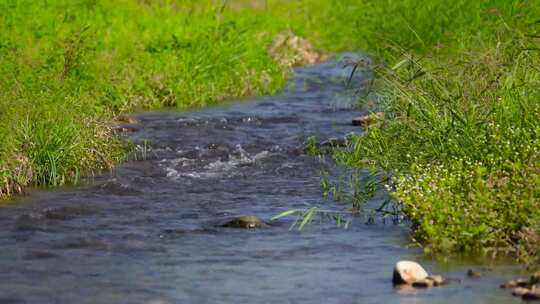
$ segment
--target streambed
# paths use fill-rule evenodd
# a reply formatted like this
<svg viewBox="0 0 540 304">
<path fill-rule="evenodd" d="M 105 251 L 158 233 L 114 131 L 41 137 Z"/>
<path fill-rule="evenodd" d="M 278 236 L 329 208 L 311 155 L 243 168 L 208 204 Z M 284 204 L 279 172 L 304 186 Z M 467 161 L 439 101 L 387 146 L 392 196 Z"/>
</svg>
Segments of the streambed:
<svg viewBox="0 0 540 304">
<path fill-rule="evenodd" d="M 126 138 L 140 146 L 137 159 L 126 162 L 112 173 L 90 179 L 82 185 L 51 190 L 33 190 L 30 196 L 20 197 L 0 208 L 0 303 L 377 303 L 519 303 L 507 291 L 498 289 L 498 284 L 519 274 L 518 268 L 510 263 L 485 264 L 454 260 L 444 263 L 428 260 L 418 249 L 407 249 L 407 230 L 402 226 L 380 221 L 367 225 L 363 219 L 353 220 L 347 230 L 328 223 L 311 225 L 301 233 L 288 230 L 293 219 L 284 219 L 268 227 L 250 230 L 222 228 L 216 224 L 234 215 L 253 214 L 265 219 L 290 209 L 322 205 L 330 209 L 345 210 L 346 206 L 323 201 L 319 174 L 322 169 L 331 172 L 333 179 L 343 173 L 342 169 L 303 153 L 303 142 L 312 134 L 323 140 L 362 130 L 350 124 L 352 117 L 361 113 L 354 110 L 355 94 L 345 86 L 350 70 L 338 59 L 327 63 L 297 68 L 287 88 L 275 96 L 252 98 L 195 111 L 181 112 L 150 112 L 133 115 L 139 122 Z M 463 279 L 462 283 L 443 287 L 404 293 L 392 288 L 391 273 L 395 261 L 405 259 L 417 260 L 430 272 Z M 471 267 L 483 271 L 483 277 L 475 280 L 465 278 L 465 271 Z M 378 194 L 368 205 L 380 205 L 383 196 Z M 358 73 L 352 83 L 361 83 L 364 75 Z"/>
</svg>

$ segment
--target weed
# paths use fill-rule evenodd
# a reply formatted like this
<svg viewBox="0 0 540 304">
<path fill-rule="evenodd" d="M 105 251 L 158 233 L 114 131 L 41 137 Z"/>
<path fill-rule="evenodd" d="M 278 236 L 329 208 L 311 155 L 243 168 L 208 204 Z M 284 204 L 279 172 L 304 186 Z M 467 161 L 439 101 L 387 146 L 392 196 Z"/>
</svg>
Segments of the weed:
<svg viewBox="0 0 540 304">
<path fill-rule="evenodd" d="M 304 152 L 308 155 L 314 156 L 318 156 L 322 154 L 322 152 L 320 146 L 319 141 L 316 136 L 312 136 L 308 137 L 304 144 Z"/>
</svg>

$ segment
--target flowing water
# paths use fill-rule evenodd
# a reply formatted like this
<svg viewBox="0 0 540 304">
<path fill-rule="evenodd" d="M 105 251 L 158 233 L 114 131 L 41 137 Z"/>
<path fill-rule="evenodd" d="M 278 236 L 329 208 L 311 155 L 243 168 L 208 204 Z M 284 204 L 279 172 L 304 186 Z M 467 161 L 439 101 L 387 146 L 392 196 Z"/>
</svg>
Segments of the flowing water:
<svg viewBox="0 0 540 304">
<path fill-rule="evenodd" d="M 407 229 L 400 225 L 379 221 L 369 225 L 361 218 L 352 221 L 347 230 L 332 223 L 312 224 L 301 232 L 287 230 L 294 219 L 283 219 L 265 228 L 249 230 L 222 228 L 218 225 L 234 215 L 253 214 L 267 220 L 285 210 L 321 205 L 331 209 L 345 210 L 346 206 L 323 201 L 319 174 L 324 168 L 335 178 L 344 170 L 302 152 L 303 143 L 310 134 L 324 139 L 362 130 L 350 125 L 351 118 L 360 113 L 352 108 L 356 98 L 344 85 L 350 71 L 337 60 L 324 64 L 299 68 L 287 88 L 275 96 L 255 98 L 190 112 L 153 112 L 134 115 L 140 122 L 127 137 L 139 146 L 138 159 L 123 164 L 112 173 L 97 177 L 78 187 L 68 187 L 49 191 L 37 190 L 0 208 L 0 303 L 377 303 L 497 303 L 520 302 L 496 286 L 502 281 L 517 274 L 514 265 L 478 265 L 471 261 L 440 263 L 426 259 L 417 249 L 407 249 Z M 400 290 L 392 288 L 391 277 L 394 262 L 403 259 L 417 260 L 431 272 L 464 279 L 461 283 L 425 290 Z M 469 266 L 485 272 L 481 279 L 467 279 L 464 275 Z M 385 194 L 379 194 L 368 205 L 380 204 Z M 366 77 L 358 73 L 353 82 L 356 86 Z"/>
</svg>

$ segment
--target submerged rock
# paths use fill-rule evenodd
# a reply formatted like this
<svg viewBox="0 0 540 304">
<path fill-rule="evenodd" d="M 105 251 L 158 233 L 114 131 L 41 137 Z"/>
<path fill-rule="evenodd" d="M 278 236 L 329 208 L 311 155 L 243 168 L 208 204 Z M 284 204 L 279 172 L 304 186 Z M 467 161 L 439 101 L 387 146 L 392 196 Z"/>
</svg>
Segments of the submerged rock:
<svg viewBox="0 0 540 304">
<path fill-rule="evenodd" d="M 430 275 L 424 279 L 417 281 L 413 282 L 411 286 L 418 288 L 429 288 L 446 284 L 446 279 L 439 275 Z"/>
<path fill-rule="evenodd" d="M 467 272 L 467 276 L 470 278 L 479 278 L 483 275 L 481 273 L 472 269 L 469 269 Z"/>
<path fill-rule="evenodd" d="M 434 284 L 434 286 L 438 286 L 446 284 L 447 280 L 440 275 L 431 275 L 427 277 L 428 280 L 432 280 Z"/>
<path fill-rule="evenodd" d="M 523 279 L 518 279 L 516 280 L 511 280 L 507 282 L 500 285 L 500 288 L 508 288 L 523 287 L 527 287 L 529 286 L 529 282 Z"/>
<path fill-rule="evenodd" d="M 435 282 L 431 279 L 427 278 L 417 281 L 413 282 L 412 285 L 413 287 L 420 288 L 429 288 L 435 286 Z"/>
<path fill-rule="evenodd" d="M 501 288 L 514 288 L 511 295 L 517 296 L 521 296 L 525 300 L 540 300 L 540 289 L 538 285 L 540 282 L 540 271 L 536 271 L 536 272 L 532 274 L 529 280 L 520 279 L 512 280 L 500 285 Z"/>
<path fill-rule="evenodd" d="M 262 220 L 256 216 L 252 215 L 243 215 L 229 220 L 220 226 L 222 227 L 235 228 L 243 228 L 247 229 L 254 228 L 259 228 L 267 226 L 267 224 Z"/>
<path fill-rule="evenodd" d="M 24 258 L 29 260 L 38 259 L 49 259 L 58 257 L 59 256 L 51 252 L 39 250 L 32 250 L 24 256 Z"/>
<path fill-rule="evenodd" d="M 527 300 L 540 300 L 540 289 L 532 289 L 534 290 L 529 290 L 525 293 L 522 295 L 522 299 Z"/>
<path fill-rule="evenodd" d="M 428 273 L 424 270 L 425 269 L 416 262 L 408 261 L 400 261 L 395 264 L 392 281 L 394 285 L 408 284 L 412 284 L 415 282 L 419 282 L 426 279 L 428 277 Z"/>
<path fill-rule="evenodd" d="M 15 222 L 15 229 L 19 231 L 45 231 L 44 218 L 43 214 L 36 212 L 30 212 L 30 213 L 19 216 Z"/>
<path fill-rule="evenodd" d="M 43 216 L 50 220 L 68 220 L 76 217 L 94 215 L 97 211 L 93 208 L 88 205 L 76 205 L 72 206 L 66 206 L 53 208 L 53 207 L 46 208 L 42 210 Z"/>
</svg>

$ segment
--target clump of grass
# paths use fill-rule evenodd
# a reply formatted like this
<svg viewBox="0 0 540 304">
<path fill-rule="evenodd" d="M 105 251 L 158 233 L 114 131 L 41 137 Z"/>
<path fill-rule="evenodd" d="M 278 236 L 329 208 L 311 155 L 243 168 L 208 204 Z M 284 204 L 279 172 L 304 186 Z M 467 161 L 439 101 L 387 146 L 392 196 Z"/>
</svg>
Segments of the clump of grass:
<svg viewBox="0 0 540 304">
<path fill-rule="evenodd" d="M 295 216 L 296 218 L 294 222 L 290 225 L 289 230 L 291 231 L 295 229 L 298 231 L 301 231 L 318 218 L 319 223 L 330 222 L 334 222 L 338 227 L 342 227 L 347 230 L 351 222 L 351 219 L 346 217 L 350 212 L 327 210 L 316 207 L 311 207 L 304 209 L 294 209 L 283 212 L 271 218 L 271 221 L 275 221 L 282 218 L 286 217 Z"/>
<path fill-rule="evenodd" d="M 385 61 L 396 64 L 374 66 L 379 80 L 379 90 L 388 118 L 384 124 L 370 129 L 353 140 L 352 150 L 340 152 L 336 156 L 341 162 L 355 166 L 367 159 L 375 162 L 377 168 L 392 173 L 393 179 L 390 188 L 403 210 L 413 221 L 413 238 L 428 251 L 482 251 L 494 254 L 505 252 L 532 259 L 539 256 L 539 243 L 530 243 L 538 239 L 540 191 L 540 73 L 540 48 L 539 31 L 540 6 L 532 2 L 522 1 L 508 1 L 497 9 L 479 10 L 481 28 L 472 31 L 467 23 L 434 45 L 424 43 L 420 46 L 396 44 L 387 45 L 384 54 Z M 423 41 L 422 37 L 419 33 L 418 40 Z"/>
<path fill-rule="evenodd" d="M 287 28 L 283 25 L 273 30 L 269 18 L 257 9 L 250 10 L 253 14 L 230 9 L 212 1 L 75 1 L 59 0 L 55 1 L 9 1 L 0 3 L 0 90 L 1 139 L 3 144 L 0 148 L 0 188 L 5 195 L 11 194 L 10 184 L 58 185 L 77 181 L 80 175 L 111 167 L 119 158 L 122 148 L 105 125 L 114 115 L 139 108 L 156 108 L 165 106 L 183 108 L 213 104 L 231 97 L 273 92 L 283 84 L 286 71 L 275 63 L 266 50 L 276 32 Z"/>
</svg>

